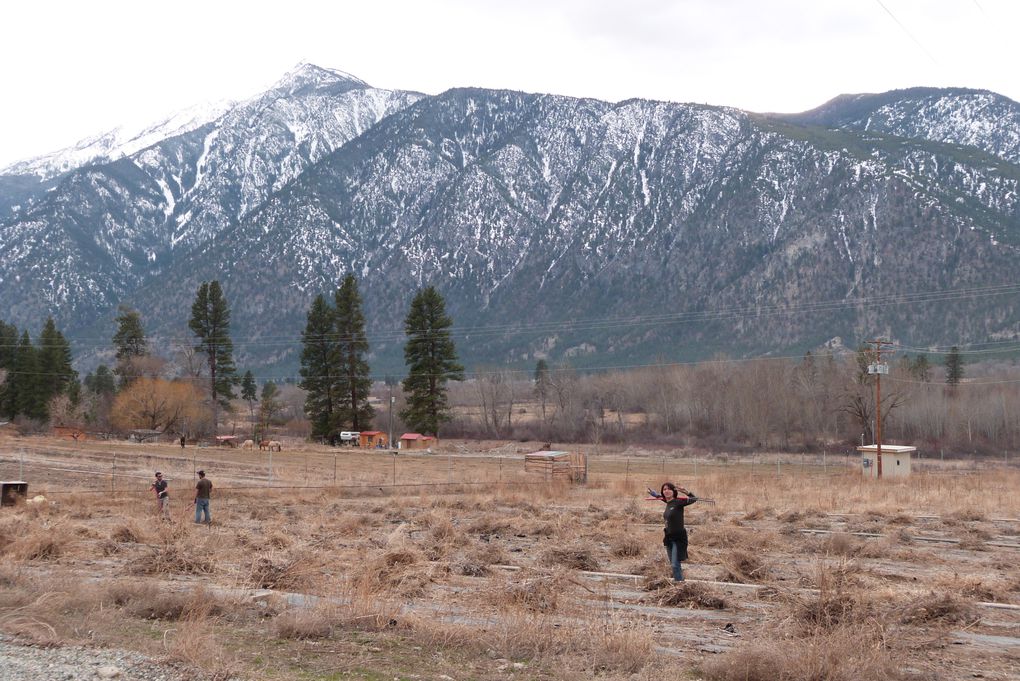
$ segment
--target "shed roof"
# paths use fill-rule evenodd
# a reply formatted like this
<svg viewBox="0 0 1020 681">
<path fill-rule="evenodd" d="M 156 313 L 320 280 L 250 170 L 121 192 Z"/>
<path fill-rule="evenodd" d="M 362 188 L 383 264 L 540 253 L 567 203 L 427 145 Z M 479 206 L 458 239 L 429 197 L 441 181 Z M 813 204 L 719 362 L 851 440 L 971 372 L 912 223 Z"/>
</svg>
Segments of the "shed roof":
<svg viewBox="0 0 1020 681">
<path fill-rule="evenodd" d="M 911 453 L 916 451 L 916 447 L 908 446 L 882 444 L 882 453 L 897 454 L 904 454 Z M 877 453 L 878 445 L 867 445 L 863 446 L 858 446 L 857 450 L 862 453 Z"/>
</svg>

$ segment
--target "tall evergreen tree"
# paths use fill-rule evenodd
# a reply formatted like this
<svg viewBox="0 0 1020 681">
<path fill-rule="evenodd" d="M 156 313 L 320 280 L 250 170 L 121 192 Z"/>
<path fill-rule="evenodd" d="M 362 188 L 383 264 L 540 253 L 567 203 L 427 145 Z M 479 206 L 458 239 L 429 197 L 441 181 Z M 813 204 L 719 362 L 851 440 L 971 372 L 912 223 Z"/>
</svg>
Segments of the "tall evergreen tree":
<svg viewBox="0 0 1020 681">
<path fill-rule="evenodd" d="M 113 343 L 116 349 L 116 363 L 114 371 L 119 378 L 121 387 L 125 387 L 138 377 L 133 365 L 133 361 L 148 354 L 148 342 L 141 323 L 140 313 L 123 305 L 118 308 L 118 315 L 115 320 L 119 325 L 113 337 Z"/>
<path fill-rule="evenodd" d="M 321 293 L 313 301 L 308 312 L 306 327 L 302 333 L 301 378 L 300 387 L 306 391 L 304 411 L 312 426 L 311 436 L 315 439 L 328 439 L 335 444 L 333 429 L 338 401 L 338 385 L 337 366 L 339 354 L 336 340 L 334 311 Z"/>
<path fill-rule="evenodd" d="M 255 439 L 256 423 L 254 406 L 258 398 L 256 382 L 251 371 L 247 369 L 241 381 L 241 398 L 248 403 L 252 426 L 252 438 Z"/>
<path fill-rule="evenodd" d="M 106 365 L 102 364 L 97 367 L 95 374 L 89 373 L 84 380 L 84 385 L 85 389 L 101 397 L 112 397 L 116 389 L 114 375 Z"/>
<path fill-rule="evenodd" d="M 214 428 L 218 421 L 218 406 L 229 407 L 229 400 L 234 397 L 233 386 L 237 384 L 238 380 L 233 359 L 233 347 L 229 332 L 229 308 L 218 281 L 203 282 L 198 289 L 192 308 L 192 314 L 189 326 L 198 340 L 194 350 L 205 354 L 209 377 L 210 394 L 214 412 Z"/>
<path fill-rule="evenodd" d="M 413 300 L 405 324 L 405 332 L 408 337 L 404 350 L 405 362 L 408 366 L 409 375 L 403 382 L 403 388 L 407 396 L 407 408 L 401 411 L 401 417 L 409 426 L 422 433 L 437 435 L 440 424 L 450 419 L 446 385 L 449 380 L 463 380 L 463 367 L 458 363 L 454 344 L 449 329 L 452 325 L 452 319 L 445 313 L 445 301 L 433 286 L 429 286 L 419 291 Z"/>
<path fill-rule="evenodd" d="M 42 419 L 46 417 L 46 409 L 44 387 L 40 381 L 38 351 L 33 345 L 26 329 L 19 342 L 14 360 L 12 389 L 14 393 L 13 398 L 13 415 L 19 414 L 36 419 Z"/>
<path fill-rule="evenodd" d="M 15 399 L 14 382 L 15 378 L 14 369 L 18 346 L 18 330 L 16 326 L 7 324 L 0 319 L 0 372 L 5 374 L 4 380 L 0 382 L 0 415 L 12 419 L 15 415 Z"/>
<path fill-rule="evenodd" d="M 357 286 L 357 281 L 353 274 L 348 273 L 335 294 L 334 320 L 339 364 L 337 374 L 337 399 L 334 430 L 345 430 L 360 431 L 370 427 L 375 411 L 368 401 L 371 386 L 370 369 L 365 358 L 369 349 L 365 328 L 365 319 L 362 309 L 362 302 Z"/>
<path fill-rule="evenodd" d="M 960 383 L 964 375 L 964 370 L 963 359 L 957 346 L 952 346 L 945 359 L 945 373 L 946 383 L 950 386 L 955 387 Z"/>
<path fill-rule="evenodd" d="M 931 381 L 931 365 L 926 355 L 922 353 L 916 356 L 910 367 L 910 372 L 916 380 L 926 383 Z"/>
<path fill-rule="evenodd" d="M 39 338 L 39 348 L 37 358 L 39 372 L 38 387 L 44 406 L 54 397 L 61 394 L 68 394 L 76 404 L 78 385 L 78 375 L 72 365 L 73 358 L 69 343 L 57 328 L 51 316 L 45 323 Z"/>
</svg>

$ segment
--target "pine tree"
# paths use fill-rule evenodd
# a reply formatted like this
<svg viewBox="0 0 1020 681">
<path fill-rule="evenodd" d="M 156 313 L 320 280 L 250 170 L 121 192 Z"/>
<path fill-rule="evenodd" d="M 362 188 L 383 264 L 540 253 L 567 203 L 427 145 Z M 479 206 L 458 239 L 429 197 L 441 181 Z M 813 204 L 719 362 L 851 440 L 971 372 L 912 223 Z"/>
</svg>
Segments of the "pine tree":
<svg viewBox="0 0 1020 681">
<path fill-rule="evenodd" d="M 84 385 L 85 389 L 99 396 L 106 397 L 112 397 L 116 390 L 114 375 L 106 365 L 101 364 L 97 368 L 95 374 L 89 373 L 84 380 Z"/>
<path fill-rule="evenodd" d="M 114 372 L 120 379 L 120 387 L 124 388 L 138 377 L 133 365 L 135 359 L 148 355 L 148 343 L 141 323 L 140 314 L 136 311 L 123 305 L 118 308 L 118 315 L 115 320 L 118 324 L 118 328 L 113 337 L 113 343 L 116 349 L 116 363 Z"/>
<path fill-rule="evenodd" d="M 15 397 L 14 384 L 15 378 L 14 369 L 18 346 L 18 328 L 0 321 L 0 374 L 4 374 L 4 379 L 0 381 L 0 415 L 9 418 L 15 417 Z"/>
<path fill-rule="evenodd" d="M 198 339 L 195 350 L 205 354 L 210 376 L 209 380 L 210 394 L 214 411 L 213 425 L 215 429 L 218 421 L 218 407 L 228 408 L 230 399 L 234 398 L 233 387 L 238 381 L 232 355 L 233 347 L 229 332 L 230 309 L 217 280 L 200 284 L 192 309 L 192 314 L 189 326 Z"/>
<path fill-rule="evenodd" d="M 540 399 L 543 423 L 547 420 L 546 415 L 546 406 L 551 384 L 548 365 L 544 359 L 539 359 L 536 364 L 534 376 L 534 395 Z"/>
<path fill-rule="evenodd" d="M 247 369 L 241 381 L 241 398 L 248 403 L 252 425 L 252 437 L 255 439 L 256 426 L 254 405 L 258 398 L 257 391 L 257 387 L 252 372 Z"/>
<path fill-rule="evenodd" d="M 949 386 L 954 387 L 960 383 L 964 375 L 963 359 L 957 346 L 952 346 L 945 359 L 945 374 L 946 382 Z"/>
<path fill-rule="evenodd" d="M 405 362 L 408 366 L 409 375 L 403 382 L 403 388 L 407 396 L 407 408 L 401 411 L 401 417 L 409 426 L 422 433 L 437 435 L 440 424 L 449 420 L 446 384 L 449 380 L 463 380 L 463 367 L 458 363 L 454 344 L 449 331 L 453 320 L 446 314 L 444 298 L 430 285 L 418 293 L 413 300 L 405 324 L 405 332 L 408 337 L 404 350 Z"/>
<path fill-rule="evenodd" d="M 926 354 L 918 354 L 912 363 L 910 368 L 910 372 L 916 380 L 926 383 L 931 381 L 931 366 Z"/>
<path fill-rule="evenodd" d="M 12 389 L 14 393 L 12 415 L 22 415 L 35 419 L 42 419 L 46 417 L 44 389 L 40 382 L 38 355 L 38 351 L 33 345 L 26 329 L 19 342 L 14 362 Z"/>
<path fill-rule="evenodd" d="M 282 405 L 278 399 L 279 390 L 273 382 L 269 381 L 263 385 L 259 409 L 260 432 L 264 438 L 268 434 L 270 426 L 282 410 Z"/>
<path fill-rule="evenodd" d="M 68 394 L 76 404 L 78 376 L 72 365 L 73 358 L 69 343 L 57 328 L 51 316 L 45 323 L 39 338 L 39 347 L 37 358 L 39 374 L 38 383 L 39 397 L 46 406 L 55 395 Z"/>
<path fill-rule="evenodd" d="M 369 349 L 365 328 L 365 320 L 362 308 L 362 302 L 354 275 L 349 273 L 335 294 L 334 322 L 337 341 L 337 355 L 339 362 L 337 369 L 337 400 L 334 417 L 334 431 L 343 430 L 361 431 L 370 427 L 374 412 L 368 401 L 371 386 L 370 369 L 365 357 Z"/>
<path fill-rule="evenodd" d="M 339 357 L 335 331 L 334 312 L 321 293 L 314 299 L 308 313 L 306 326 L 302 334 L 302 349 L 300 374 L 302 378 L 299 386 L 306 391 L 305 414 L 311 423 L 313 440 L 329 439 L 335 445 L 335 435 L 332 430 L 338 401 L 336 367 Z"/>
</svg>

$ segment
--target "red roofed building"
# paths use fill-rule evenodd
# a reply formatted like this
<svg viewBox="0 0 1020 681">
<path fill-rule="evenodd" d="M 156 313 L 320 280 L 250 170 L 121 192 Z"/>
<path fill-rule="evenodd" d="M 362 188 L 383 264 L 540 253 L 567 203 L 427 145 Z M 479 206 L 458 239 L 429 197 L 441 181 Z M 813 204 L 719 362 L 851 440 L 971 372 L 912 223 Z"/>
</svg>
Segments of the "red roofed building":
<svg viewBox="0 0 1020 681">
<path fill-rule="evenodd" d="M 388 438 L 386 434 L 381 431 L 361 431 L 359 435 L 359 446 L 364 447 L 375 448 L 380 447 L 384 448 L 388 446 Z"/>
<path fill-rule="evenodd" d="M 400 438 L 399 448 L 403 450 L 417 450 L 426 449 L 438 443 L 437 438 L 416 433 L 405 433 Z"/>
</svg>

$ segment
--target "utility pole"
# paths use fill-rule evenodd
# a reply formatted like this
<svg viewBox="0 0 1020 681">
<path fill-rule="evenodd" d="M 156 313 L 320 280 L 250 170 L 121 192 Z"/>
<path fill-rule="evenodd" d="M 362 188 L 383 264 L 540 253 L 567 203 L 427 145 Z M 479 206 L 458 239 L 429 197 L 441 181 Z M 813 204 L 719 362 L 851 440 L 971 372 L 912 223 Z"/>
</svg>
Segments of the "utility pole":
<svg viewBox="0 0 1020 681">
<path fill-rule="evenodd" d="M 875 430 L 876 440 L 876 448 L 877 478 L 881 479 L 883 474 L 882 461 L 881 410 L 880 387 L 881 374 L 888 374 L 888 365 L 882 363 L 881 357 L 883 345 L 891 345 L 890 341 L 878 339 L 869 341 L 867 343 L 876 345 L 876 362 L 868 365 L 868 373 L 876 376 L 876 426 Z"/>
<path fill-rule="evenodd" d="M 389 428 L 388 445 L 390 448 L 394 448 L 393 437 L 393 408 L 395 400 L 393 394 L 393 383 L 388 381 L 389 385 Z"/>
</svg>

